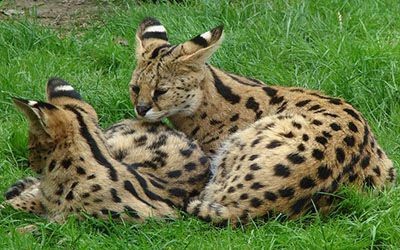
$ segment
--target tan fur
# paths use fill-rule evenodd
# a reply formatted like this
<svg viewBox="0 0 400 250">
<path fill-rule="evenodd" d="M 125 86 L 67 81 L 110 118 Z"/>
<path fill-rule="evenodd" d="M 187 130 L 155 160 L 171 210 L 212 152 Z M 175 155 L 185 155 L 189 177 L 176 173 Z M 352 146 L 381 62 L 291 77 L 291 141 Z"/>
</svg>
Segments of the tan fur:
<svg viewBox="0 0 400 250">
<path fill-rule="evenodd" d="M 152 108 L 146 113 L 139 116 L 142 120 L 155 121 L 168 117 L 175 127 L 199 142 L 203 150 L 216 157 L 213 166 L 216 174 L 198 199 L 189 204 L 188 211 L 205 219 L 211 219 L 215 222 L 280 213 L 295 217 L 309 210 L 313 201 L 327 212 L 333 199 L 322 196 L 321 192 L 334 193 L 340 186 L 350 184 L 360 188 L 366 185 L 381 189 L 388 183 L 393 183 L 397 176 L 392 163 L 377 143 L 367 123 L 360 113 L 342 99 L 329 97 L 317 91 L 296 88 L 267 85 L 261 81 L 228 73 L 211 66 L 205 63 L 222 39 L 222 29 L 217 27 L 218 32 L 205 33 L 177 46 L 167 45 L 165 40 L 162 50 L 153 45 L 148 57 L 137 57 L 138 63 L 131 80 L 131 100 L 135 105 L 145 103 Z M 163 88 L 163 92 L 155 98 L 155 94 L 158 88 Z"/>
<path fill-rule="evenodd" d="M 70 214 L 78 214 L 82 212 L 105 219 L 110 217 L 141 221 L 149 217 L 176 217 L 175 208 L 182 208 L 190 197 L 197 195 L 204 187 L 209 176 L 209 164 L 208 159 L 196 144 L 187 139 L 182 133 L 170 129 L 160 124 L 148 124 L 127 120 L 115 124 L 103 133 L 98 126 L 96 113 L 91 106 L 78 98 L 78 93 L 72 90 L 67 93 L 49 93 L 49 103 L 37 103 L 20 99 L 15 100 L 17 106 L 30 118 L 30 162 L 41 175 L 40 181 L 32 181 L 33 185 L 21 185 L 13 187 L 6 194 L 7 202 L 15 208 L 43 214 L 43 211 L 22 205 L 34 201 L 40 205 L 50 219 L 61 221 Z M 58 79 L 48 81 L 48 85 L 52 85 L 70 89 L 70 85 Z"/>
</svg>

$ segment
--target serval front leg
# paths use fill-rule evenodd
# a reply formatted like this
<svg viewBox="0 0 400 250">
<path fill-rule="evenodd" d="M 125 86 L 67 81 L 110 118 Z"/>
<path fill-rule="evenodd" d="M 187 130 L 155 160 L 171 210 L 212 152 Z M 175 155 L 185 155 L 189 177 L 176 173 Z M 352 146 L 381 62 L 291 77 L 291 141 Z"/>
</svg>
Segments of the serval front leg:
<svg viewBox="0 0 400 250">
<path fill-rule="evenodd" d="M 40 183 L 40 179 L 35 177 L 28 177 L 18 181 L 14 184 L 6 191 L 5 196 L 5 204 L 9 204 L 14 208 L 18 210 L 22 210 L 30 213 L 42 216 L 46 214 L 46 210 L 43 205 L 41 201 L 42 196 L 41 195 L 39 188 Z"/>
</svg>

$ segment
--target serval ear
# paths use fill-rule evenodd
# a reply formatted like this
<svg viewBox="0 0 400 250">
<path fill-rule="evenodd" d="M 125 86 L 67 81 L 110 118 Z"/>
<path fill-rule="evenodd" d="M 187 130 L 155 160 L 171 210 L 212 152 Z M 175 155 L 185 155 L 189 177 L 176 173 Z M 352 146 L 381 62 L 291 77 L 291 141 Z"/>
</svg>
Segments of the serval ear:
<svg viewBox="0 0 400 250">
<path fill-rule="evenodd" d="M 59 78 L 53 77 L 48 80 L 46 90 L 48 101 L 53 104 L 58 105 L 72 105 L 79 108 L 83 109 L 87 113 L 97 120 L 97 115 L 95 111 L 92 106 L 85 102 L 81 96 L 79 92 L 74 89 L 71 84 L 70 84 L 64 80 Z"/>
<path fill-rule="evenodd" d="M 29 131 L 34 134 L 39 135 L 51 136 L 51 133 L 49 125 L 50 117 L 52 112 L 53 112 L 59 109 L 57 107 L 49 103 L 39 101 L 27 100 L 21 98 L 13 97 L 13 101 L 17 108 L 23 112 L 27 118 L 29 122 Z"/>
<path fill-rule="evenodd" d="M 62 100 L 67 101 L 67 99 L 73 99 L 78 101 L 82 101 L 82 98 L 80 94 L 76 91 L 74 89 L 69 83 L 62 79 L 61 78 L 53 77 L 48 80 L 46 90 L 47 95 L 47 99 L 51 102 L 57 102 Z"/>
<path fill-rule="evenodd" d="M 152 17 L 147 17 L 140 23 L 136 33 L 136 59 L 153 59 L 158 55 L 154 55 L 162 48 L 169 47 L 170 45 L 168 41 L 167 31 L 163 25 L 156 19 Z"/>
<path fill-rule="evenodd" d="M 212 55 L 219 47 L 223 40 L 223 24 L 211 30 L 199 35 L 184 43 L 180 45 L 180 50 L 181 56 L 179 60 L 182 61 L 187 62 L 204 64 Z"/>
</svg>

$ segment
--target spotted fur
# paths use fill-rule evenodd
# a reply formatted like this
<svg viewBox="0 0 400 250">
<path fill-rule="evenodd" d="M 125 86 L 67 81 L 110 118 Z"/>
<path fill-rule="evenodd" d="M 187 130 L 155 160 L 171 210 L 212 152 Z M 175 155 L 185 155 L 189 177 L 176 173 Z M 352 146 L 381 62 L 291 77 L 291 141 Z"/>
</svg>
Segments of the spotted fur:
<svg viewBox="0 0 400 250">
<path fill-rule="evenodd" d="M 303 214 L 315 205 L 327 212 L 334 198 L 321 194 L 334 193 L 343 185 L 354 185 L 360 188 L 370 186 L 381 190 L 386 184 L 395 182 L 396 172 L 392 163 L 378 144 L 363 116 L 351 105 L 342 99 L 327 96 L 317 91 L 281 86 L 270 86 L 258 80 L 229 73 L 211 66 L 206 62 L 223 40 L 223 27 L 218 27 L 179 45 L 171 45 L 167 38 L 165 28 L 162 29 L 165 34 L 163 40 L 146 32 L 152 24 L 144 20 L 137 32 L 137 66 L 133 73 L 130 85 L 131 100 L 137 107 L 142 106 L 138 115 L 142 120 L 157 121 L 167 116 L 177 129 L 199 142 L 203 150 L 215 158 L 212 165 L 214 176 L 199 198 L 189 204 L 187 211 L 200 217 L 217 223 L 240 218 L 259 217 L 279 213 L 283 213 L 293 217 Z"/>
<path fill-rule="evenodd" d="M 108 218 L 141 221 L 149 217 L 176 217 L 176 208 L 182 208 L 190 198 L 199 194 L 209 178 L 209 162 L 196 143 L 189 140 L 182 134 L 157 123 L 149 124 L 128 120 L 115 124 L 103 133 L 98 126 L 96 113 L 92 107 L 81 99 L 79 93 L 73 90 L 72 86 L 60 79 L 50 79 L 47 86 L 48 102 L 32 101 L 15 98 L 14 101 L 17 107 L 24 112 L 29 121 L 30 166 L 40 174 L 41 178 L 28 178 L 15 184 L 6 193 L 6 201 L 15 208 L 46 216 L 54 220 L 61 221 L 70 214 L 81 214 L 81 212 L 104 219 Z"/>
</svg>

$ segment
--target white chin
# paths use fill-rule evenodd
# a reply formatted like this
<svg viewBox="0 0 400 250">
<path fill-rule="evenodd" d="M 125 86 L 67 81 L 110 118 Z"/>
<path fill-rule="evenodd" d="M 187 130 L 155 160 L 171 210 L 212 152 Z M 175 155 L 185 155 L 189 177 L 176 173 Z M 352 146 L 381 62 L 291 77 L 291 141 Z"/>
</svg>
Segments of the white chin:
<svg viewBox="0 0 400 250">
<path fill-rule="evenodd" d="M 144 120 L 154 122 L 160 121 L 164 118 L 166 117 L 167 113 L 162 111 L 158 112 L 153 111 L 153 109 L 151 109 L 144 115 L 146 116 L 138 116 L 138 118 Z"/>
</svg>

